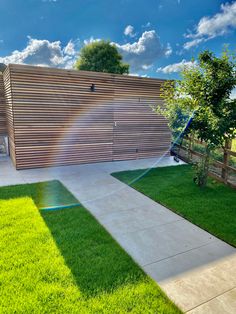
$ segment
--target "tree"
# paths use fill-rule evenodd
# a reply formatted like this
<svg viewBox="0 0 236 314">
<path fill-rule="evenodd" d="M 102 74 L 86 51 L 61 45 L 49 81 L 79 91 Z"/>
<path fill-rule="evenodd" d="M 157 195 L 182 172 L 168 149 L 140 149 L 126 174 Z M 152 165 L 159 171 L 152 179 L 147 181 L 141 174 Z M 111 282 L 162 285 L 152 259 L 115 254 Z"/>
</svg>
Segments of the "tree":
<svg viewBox="0 0 236 314">
<path fill-rule="evenodd" d="M 122 62 L 122 56 L 118 51 L 115 45 L 112 44 L 108 41 L 103 40 L 94 42 L 88 44 L 81 49 L 79 57 L 74 67 L 79 70 L 83 70 L 101 72 L 113 73 L 120 74 L 129 73 L 129 65 Z"/>
<path fill-rule="evenodd" d="M 0 72 L 4 72 L 4 71 L 6 67 L 7 66 L 3 63 L 0 63 Z"/>
<path fill-rule="evenodd" d="M 229 140 L 235 137 L 236 127 L 236 100 L 230 99 L 231 90 L 236 86 L 236 71 L 235 56 L 231 54 L 226 50 L 221 57 L 216 57 L 212 52 L 206 51 L 200 53 L 197 65 L 192 67 L 185 67 L 181 73 L 182 79 L 174 81 L 167 81 L 162 91 L 162 96 L 165 102 L 165 106 L 161 108 L 157 106 L 156 110 L 166 116 L 169 122 L 169 126 L 177 133 L 185 131 L 185 135 L 191 133 L 200 140 L 205 142 L 205 153 L 196 167 L 196 173 L 195 182 L 200 186 L 206 186 L 211 154 L 214 149 L 224 146 L 225 141 Z"/>
</svg>

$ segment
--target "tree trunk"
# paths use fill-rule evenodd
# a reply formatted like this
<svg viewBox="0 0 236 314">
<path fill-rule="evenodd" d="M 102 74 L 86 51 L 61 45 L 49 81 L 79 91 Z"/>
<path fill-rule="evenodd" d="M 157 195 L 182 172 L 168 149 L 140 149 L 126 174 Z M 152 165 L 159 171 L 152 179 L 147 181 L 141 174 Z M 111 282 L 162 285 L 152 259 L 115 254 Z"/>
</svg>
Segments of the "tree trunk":
<svg viewBox="0 0 236 314">
<path fill-rule="evenodd" d="M 192 162 L 192 153 L 193 139 L 192 134 L 190 134 L 189 137 L 188 148 L 187 152 L 188 156 L 187 159 L 188 157 L 189 162 Z"/>
<path fill-rule="evenodd" d="M 230 157 L 227 151 L 228 150 L 230 150 L 232 145 L 232 141 L 227 139 L 226 141 L 225 139 L 225 144 L 223 156 L 223 161 L 224 167 L 222 168 L 222 172 L 221 176 L 224 180 L 225 183 L 227 183 L 228 177 L 228 172 L 227 167 L 229 163 L 229 157 Z"/>
<path fill-rule="evenodd" d="M 198 186 L 202 187 L 205 187 L 207 183 L 208 174 L 210 162 L 210 155 L 211 151 L 206 145 L 206 150 L 204 155 L 202 156 L 201 160 L 196 166 L 196 178 L 195 176 L 194 181 Z"/>
<path fill-rule="evenodd" d="M 210 152 L 211 152 L 209 148 L 207 147 L 206 146 L 206 151 L 203 161 L 203 171 L 202 182 L 201 186 L 204 187 L 206 186 L 207 182 L 208 175 L 210 162 Z"/>
</svg>

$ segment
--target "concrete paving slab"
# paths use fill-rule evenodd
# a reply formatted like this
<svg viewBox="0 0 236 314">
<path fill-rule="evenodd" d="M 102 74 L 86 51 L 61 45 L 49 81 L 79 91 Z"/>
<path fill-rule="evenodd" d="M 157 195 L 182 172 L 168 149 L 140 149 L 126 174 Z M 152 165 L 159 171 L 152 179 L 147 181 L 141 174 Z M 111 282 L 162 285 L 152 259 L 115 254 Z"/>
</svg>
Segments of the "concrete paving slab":
<svg viewBox="0 0 236 314">
<path fill-rule="evenodd" d="M 104 200 L 104 198 L 108 198 L 112 195 L 118 192 L 116 192 L 116 191 L 121 189 L 120 184 L 115 182 L 116 183 L 110 184 L 100 184 L 96 186 L 94 185 L 90 186 L 90 185 L 85 186 L 78 189 L 77 184 L 76 186 L 72 186 L 70 185 L 71 190 L 75 190 L 77 191 L 77 195 L 79 199 L 82 203 L 99 200 Z"/>
<path fill-rule="evenodd" d="M 236 290 L 235 288 L 203 304 L 192 310 L 187 312 L 189 314 L 200 314 L 204 313 L 211 314 L 231 314 L 236 312 Z"/>
<path fill-rule="evenodd" d="M 163 260 L 155 262 L 144 267 L 145 271 L 154 279 L 161 284 L 165 284 L 173 280 L 181 279 L 184 273 L 190 272 L 194 269 L 200 268 L 206 265 L 213 264 L 215 262 L 229 258 L 235 254 L 235 249 L 231 246 L 221 241 L 217 240 L 193 249 L 184 253 L 175 255 Z"/>
<path fill-rule="evenodd" d="M 154 203 L 153 201 L 147 198 L 143 195 L 124 185 L 120 188 L 116 190 L 111 191 L 103 197 L 99 197 L 92 199 L 88 201 L 82 202 L 87 208 L 88 206 L 90 210 L 95 216 L 99 216 L 112 213 L 113 212 L 121 211 L 125 211 L 129 209 L 141 206 L 147 206 Z"/>
<path fill-rule="evenodd" d="M 106 228 L 110 233 L 115 234 L 122 234 L 139 231 L 161 225 L 180 220 L 184 219 L 173 213 L 173 215 L 169 215 L 161 205 L 157 208 L 154 204 L 147 205 L 130 209 L 129 210 L 113 212 L 109 213 L 99 216 L 99 220 Z"/>
<path fill-rule="evenodd" d="M 160 285 L 170 298 L 186 312 L 195 309 L 205 303 L 208 303 L 209 308 L 213 311 L 214 307 L 214 303 L 211 303 L 212 299 L 217 297 L 236 287 L 236 254 L 230 255 L 211 263 L 207 263 L 203 266 L 198 268 L 193 268 L 192 270 L 182 274 L 182 276 L 177 279 L 170 280 L 166 283 L 160 283 Z M 199 308 L 199 313 L 204 314 L 208 314 L 208 312 L 204 312 L 204 308 Z M 231 314 L 235 314 L 235 311 L 229 313 Z"/>
<path fill-rule="evenodd" d="M 5 186 L 12 185 L 23 184 L 27 183 L 20 177 L 11 177 L 13 178 L 0 177 L 0 186 Z"/>
<path fill-rule="evenodd" d="M 121 245 L 140 265 L 144 266 L 190 250 L 216 240 L 212 235 L 204 231 L 200 231 L 198 227 L 189 223 L 186 220 L 182 219 L 177 221 L 135 232 L 132 232 L 116 236 L 116 238 Z"/>
</svg>

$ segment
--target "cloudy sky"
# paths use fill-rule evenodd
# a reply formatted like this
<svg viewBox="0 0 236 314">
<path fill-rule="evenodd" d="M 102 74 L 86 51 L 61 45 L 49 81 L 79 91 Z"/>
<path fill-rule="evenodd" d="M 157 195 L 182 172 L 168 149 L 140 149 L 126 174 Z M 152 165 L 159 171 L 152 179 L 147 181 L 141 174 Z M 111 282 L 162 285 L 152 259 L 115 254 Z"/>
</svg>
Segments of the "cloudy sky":
<svg viewBox="0 0 236 314">
<path fill-rule="evenodd" d="M 219 55 L 224 45 L 228 44 L 231 50 L 236 49 L 236 1 L 202 0 L 97 0 L 0 0 L 0 62 L 7 63 L 21 63 L 66 68 L 71 68 L 82 46 L 90 41 L 102 39 L 108 39 L 116 45 L 123 56 L 124 60 L 130 64 L 130 73 L 137 75 L 165 78 L 176 78 L 183 65 L 194 66 L 191 60 L 197 56 L 199 52 L 205 49 L 209 49 Z"/>
</svg>

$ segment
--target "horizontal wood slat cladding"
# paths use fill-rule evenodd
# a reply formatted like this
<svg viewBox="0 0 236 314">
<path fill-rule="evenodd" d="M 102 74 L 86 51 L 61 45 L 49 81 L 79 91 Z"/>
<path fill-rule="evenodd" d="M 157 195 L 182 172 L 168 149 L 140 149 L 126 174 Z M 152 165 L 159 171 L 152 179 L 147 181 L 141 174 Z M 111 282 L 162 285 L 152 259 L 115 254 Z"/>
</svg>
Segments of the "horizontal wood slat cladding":
<svg viewBox="0 0 236 314">
<path fill-rule="evenodd" d="M 10 65 L 10 69 L 12 86 L 12 93 L 14 101 L 14 120 L 16 155 L 17 169 L 41 167 L 57 165 L 108 161 L 112 161 L 113 129 L 113 114 L 112 103 L 114 96 L 114 76 L 106 75 L 101 76 L 97 73 L 81 73 L 77 71 L 71 71 L 47 68 L 27 66 Z M 96 92 L 91 92 L 90 89 L 91 84 L 96 84 Z"/>
<path fill-rule="evenodd" d="M 3 76 L 0 72 L 0 135 L 5 135 L 7 134 L 6 123 L 6 119 L 5 104 L 4 87 L 3 80 Z"/>
<path fill-rule="evenodd" d="M 122 160 L 158 156 L 169 151 L 170 133 L 164 118 L 153 113 L 150 106 L 157 103 L 161 103 L 160 92 L 161 80 L 92 72 L 56 69 L 21 65 L 9 65 L 4 74 L 5 93 L 7 100 L 7 118 L 10 137 L 11 154 L 16 164 L 17 169 L 96 162 L 103 161 Z M 90 86 L 95 83 L 95 91 L 91 93 Z"/>
</svg>

